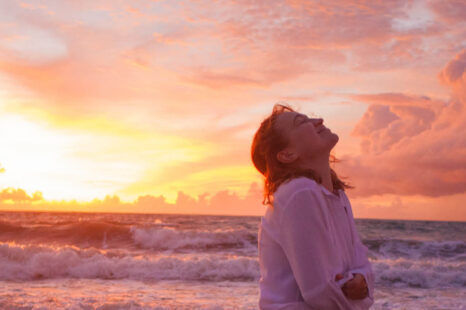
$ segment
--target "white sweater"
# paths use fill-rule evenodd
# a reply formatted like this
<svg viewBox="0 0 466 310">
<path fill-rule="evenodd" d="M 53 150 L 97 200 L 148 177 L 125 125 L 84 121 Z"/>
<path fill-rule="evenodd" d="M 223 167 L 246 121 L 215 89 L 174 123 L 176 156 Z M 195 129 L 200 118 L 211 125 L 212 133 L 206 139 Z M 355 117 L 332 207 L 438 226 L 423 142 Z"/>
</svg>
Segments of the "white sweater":
<svg viewBox="0 0 466 310">
<path fill-rule="evenodd" d="M 317 309 L 330 310 L 335 309 L 356 310 L 369 309 L 374 302 L 374 277 L 370 263 L 367 257 L 367 247 L 363 245 L 356 230 L 350 202 L 343 190 L 338 190 L 338 196 L 313 180 L 305 177 L 299 177 L 280 185 L 274 195 L 274 205 L 268 207 L 261 219 L 258 238 L 260 271 L 261 275 L 259 282 L 260 290 L 259 308 L 265 310 L 290 309 Z M 342 285 L 351 278 L 353 273 L 359 273 L 364 276 L 368 285 L 369 296 L 361 300 L 349 300 L 341 290 Z M 334 277 L 339 273 L 344 274 L 345 278 L 337 282 Z"/>
</svg>

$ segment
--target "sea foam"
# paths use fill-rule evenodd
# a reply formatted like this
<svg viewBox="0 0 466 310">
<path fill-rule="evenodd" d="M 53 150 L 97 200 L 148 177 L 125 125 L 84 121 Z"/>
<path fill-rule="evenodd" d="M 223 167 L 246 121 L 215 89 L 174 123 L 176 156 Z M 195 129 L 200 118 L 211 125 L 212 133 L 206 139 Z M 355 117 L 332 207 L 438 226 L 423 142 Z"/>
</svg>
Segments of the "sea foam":
<svg viewBox="0 0 466 310">
<path fill-rule="evenodd" d="M 257 280 L 259 276 L 258 260 L 245 257 L 192 257 L 187 258 L 175 257 L 155 257 L 120 255 L 111 252 L 107 253 L 96 249 L 86 250 L 70 247 L 56 248 L 41 246 L 23 246 L 25 245 L 5 244 L 0 244 L 0 280 L 26 280 L 60 278 L 88 278 L 111 279 L 160 280 L 199 280 L 216 281 L 233 280 L 248 281 Z"/>
</svg>

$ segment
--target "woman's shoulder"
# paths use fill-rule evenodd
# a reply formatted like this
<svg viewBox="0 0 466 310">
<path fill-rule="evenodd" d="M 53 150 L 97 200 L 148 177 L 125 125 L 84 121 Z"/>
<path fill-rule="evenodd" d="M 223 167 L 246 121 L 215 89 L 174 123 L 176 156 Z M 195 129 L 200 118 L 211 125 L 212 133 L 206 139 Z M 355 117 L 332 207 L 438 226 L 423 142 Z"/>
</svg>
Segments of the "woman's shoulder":
<svg viewBox="0 0 466 310">
<path fill-rule="evenodd" d="M 316 181 L 312 179 L 307 177 L 301 176 L 302 177 L 297 177 L 289 180 L 281 184 L 277 189 L 274 195 L 274 200 L 279 201 L 284 201 L 291 197 L 296 193 L 300 192 L 304 190 L 311 190 L 320 191 L 319 186 Z"/>
</svg>

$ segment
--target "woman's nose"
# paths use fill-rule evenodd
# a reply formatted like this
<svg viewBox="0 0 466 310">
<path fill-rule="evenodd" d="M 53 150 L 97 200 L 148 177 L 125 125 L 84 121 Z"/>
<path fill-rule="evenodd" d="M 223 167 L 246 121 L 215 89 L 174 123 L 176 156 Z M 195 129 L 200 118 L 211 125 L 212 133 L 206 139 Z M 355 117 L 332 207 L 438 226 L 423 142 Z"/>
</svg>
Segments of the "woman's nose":
<svg viewBox="0 0 466 310">
<path fill-rule="evenodd" d="M 318 126 L 322 124 L 323 123 L 323 119 L 321 118 L 316 118 L 318 119 L 313 119 L 313 122 L 315 126 Z"/>
</svg>

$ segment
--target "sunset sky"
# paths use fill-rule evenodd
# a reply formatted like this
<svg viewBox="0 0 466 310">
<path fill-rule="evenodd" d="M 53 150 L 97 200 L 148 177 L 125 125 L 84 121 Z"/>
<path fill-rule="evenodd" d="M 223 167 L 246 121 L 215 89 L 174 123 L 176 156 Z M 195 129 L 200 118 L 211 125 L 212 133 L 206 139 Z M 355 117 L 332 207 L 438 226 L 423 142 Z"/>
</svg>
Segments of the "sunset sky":
<svg viewBox="0 0 466 310">
<path fill-rule="evenodd" d="M 244 1 L 109 0 L 105 1 L 29 1 L 0 1 L 0 210 L 27 210 L 190 213 L 262 215 L 265 207 L 261 203 L 262 179 L 250 161 L 250 145 L 255 131 L 277 102 L 286 102 L 303 113 L 324 118 L 324 124 L 340 137 L 333 154 L 342 161 L 333 168 L 356 188 L 347 190 L 356 217 L 466 221 L 466 1 L 411 1 Z"/>
</svg>

